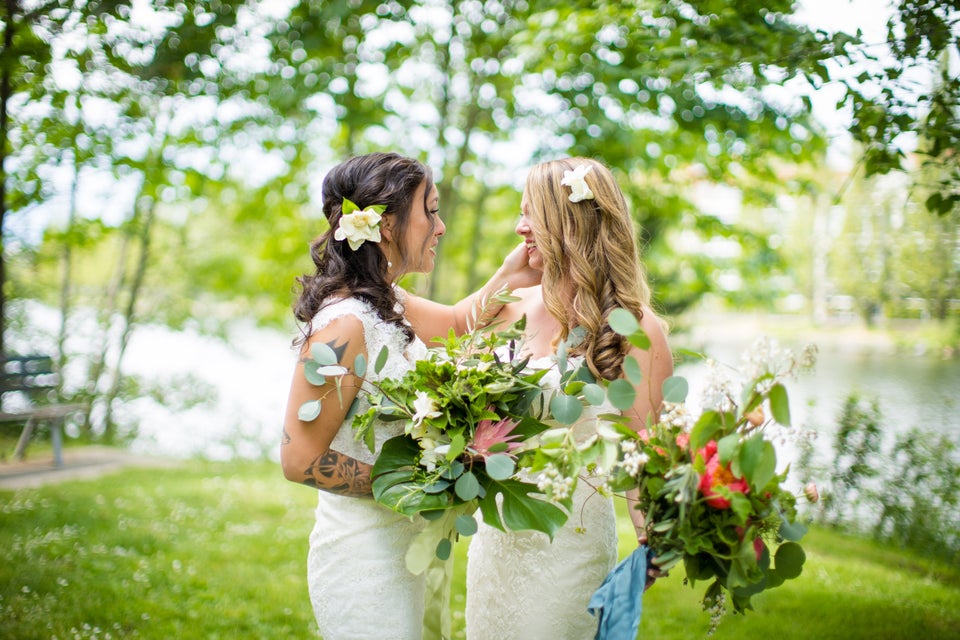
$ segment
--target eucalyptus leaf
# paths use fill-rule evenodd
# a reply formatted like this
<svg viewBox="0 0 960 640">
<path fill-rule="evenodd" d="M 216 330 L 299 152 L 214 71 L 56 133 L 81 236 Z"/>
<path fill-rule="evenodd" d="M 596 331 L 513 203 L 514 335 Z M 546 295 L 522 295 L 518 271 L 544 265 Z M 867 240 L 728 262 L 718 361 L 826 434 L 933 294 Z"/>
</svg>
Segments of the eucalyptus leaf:
<svg viewBox="0 0 960 640">
<path fill-rule="evenodd" d="M 436 549 L 436 557 L 441 560 L 445 561 L 449 559 L 452 549 L 452 542 L 447 538 L 443 538 L 438 542 Z"/>
<path fill-rule="evenodd" d="M 685 401 L 689 391 L 689 385 L 686 379 L 680 376 L 671 376 L 664 380 L 662 387 L 663 395 L 665 401 L 675 403 L 681 403 Z"/>
<path fill-rule="evenodd" d="M 808 529 L 804 524 L 797 522 L 790 522 L 783 518 L 777 534 L 785 540 L 797 542 L 806 534 Z"/>
<path fill-rule="evenodd" d="M 479 482 L 475 474 L 471 471 L 465 471 L 456 481 L 454 488 L 455 493 L 461 500 L 468 501 L 472 500 L 478 497 L 480 490 Z"/>
<path fill-rule="evenodd" d="M 376 359 L 374 369 L 375 373 L 380 374 L 386 364 L 389 357 L 389 350 L 386 345 L 381 348 Z"/>
<path fill-rule="evenodd" d="M 307 422 L 311 422 L 317 418 L 321 411 L 321 403 L 319 399 L 305 402 L 301 405 L 298 411 L 298 418 L 302 421 Z"/>
<path fill-rule="evenodd" d="M 516 471 L 516 465 L 513 459 L 508 455 L 500 453 L 492 455 L 487 458 L 485 464 L 487 475 L 494 480 L 505 480 L 511 477 Z"/>
<path fill-rule="evenodd" d="M 306 380 L 312 385 L 319 386 L 325 384 L 326 380 L 325 376 L 321 375 L 318 370 L 320 366 L 316 361 L 311 360 L 304 363 L 304 372 Z"/>
<path fill-rule="evenodd" d="M 623 336 L 629 336 L 635 333 L 640 329 L 640 325 L 633 313 L 621 308 L 616 308 L 608 315 L 608 322 L 611 328 L 617 333 Z"/>
<path fill-rule="evenodd" d="M 623 370 L 627 380 L 628 380 L 635 386 L 640 384 L 643 379 L 642 371 L 638 362 L 633 356 L 627 355 L 623 361 Z"/>
<path fill-rule="evenodd" d="M 615 379 L 609 385 L 607 395 L 610 402 L 613 406 L 622 411 L 630 409 L 636 399 L 636 391 L 633 385 L 625 379 Z"/>
<path fill-rule="evenodd" d="M 788 541 L 780 545 L 776 551 L 774 559 L 777 573 L 785 579 L 794 579 L 800 575 L 806 558 L 803 548 L 795 542 Z"/>
<path fill-rule="evenodd" d="M 356 376 L 361 377 L 365 376 L 367 363 L 365 358 L 362 353 L 358 353 L 355 359 L 354 364 L 354 372 Z"/>
<path fill-rule="evenodd" d="M 581 416 L 583 407 L 579 400 L 573 397 L 558 392 L 550 401 L 550 408 L 551 414 L 556 421 L 562 424 L 569 425 L 574 424 Z"/>
<path fill-rule="evenodd" d="M 323 366 L 337 365 L 340 362 L 335 352 L 328 344 L 317 342 L 311 345 L 311 355 L 313 359 L 318 365 Z"/>
<path fill-rule="evenodd" d="M 602 405 L 606 398 L 606 390 L 598 384 L 592 383 L 584 386 L 581 392 L 585 399 L 590 405 L 597 406 Z"/>
<path fill-rule="evenodd" d="M 460 535 L 469 537 L 473 535 L 477 532 L 478 526 L 476 521 L 471 515 L 458 515 L 455 521 L 455 528 Z"/>
</svg>

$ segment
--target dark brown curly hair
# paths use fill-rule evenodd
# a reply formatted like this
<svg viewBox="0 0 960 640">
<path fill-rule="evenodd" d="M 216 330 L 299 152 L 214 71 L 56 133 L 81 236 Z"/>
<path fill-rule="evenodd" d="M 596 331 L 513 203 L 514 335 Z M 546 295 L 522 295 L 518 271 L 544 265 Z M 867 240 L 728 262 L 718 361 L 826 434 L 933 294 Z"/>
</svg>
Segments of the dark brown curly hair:
<svg viewBox="0 0 960 640">
<path fill-rule="evenodd" d="M 374 205 L 385 205 L 384 218 L 390 217 L 390 227 L 394 238 L 404 238 L 413 204 L 413 198 L 418 187 L 425 183 L 424 206 L 433 186 L 431 171 L 419 161 L 393 153 L 378 152 L 351 158 L 335 166 L 325 177 L 322 186 L 322 208 L 330 228 L 311 243 L 310 254 L 316 269 L 314 273 L 298 277 L 297 281 L 302 290 L 294 306 L 295 318 L 305 325 L 294 344 L 302 344 L 312 332 L 312 320 L 322 308 L 346 294 L 360 298 L 371 304 L 383 320 L 399 327 L 410 341 L 414 333 L 402 314 L 396 290 L 387 279 L 387 258 L 377 243 L 365 242 L 354 251 L 347 242 L 335 240 L 334 234 L 342 215 L 343 199 L 349 199 L 361 209 Z M 402 262 L 401 269 L 407 262 L 402 241 L 395 244 Z M 426 245 L 430 240 L 429 236 L 423 240 Z"/>
</svg>

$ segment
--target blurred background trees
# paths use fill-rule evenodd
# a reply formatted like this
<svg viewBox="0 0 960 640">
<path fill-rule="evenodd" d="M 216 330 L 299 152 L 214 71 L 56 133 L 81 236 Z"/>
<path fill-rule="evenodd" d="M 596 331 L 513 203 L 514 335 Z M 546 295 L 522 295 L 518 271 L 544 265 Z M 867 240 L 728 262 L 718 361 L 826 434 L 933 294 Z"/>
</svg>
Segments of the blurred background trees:
<svg viewBox="0 0 960 640">
<path fill-rule="evenodd" d="M 294 277 L 311 269 L 306 246 L 326 225 L 318 209 L 319 184 L 326 169 L 349 155 L 387 148 L 421 158 L 434 169 L 447 229 L 434 275 L 407 279 L 406 286 L 442 301 L 451 302 L 479 286 L 517 239 L 513 233 L 525 171 L 534 162 L 565 155 L 595 156 L 613 168 L 633 207 L 657 303 L 673 319 L 709 295 L 738 309 L 763 308 L 809 313 L 820 320 L 839 312 L 858 313 L 871 322 L 894 316 L 957 318 L 960 269 L 958 135 L 958 1 L 901 0 L 892 6 L 886 42 L 866 41 L 861 34 L 820 31 L 800 23 L 791 0 L 550 2 L 539 0 L 132 1 L 8 0 L 0 8 L 3 43 L 0 53 L 0 220 L 3 230 L 0 350 L 10 353 L 38 349 L 31 313 L 37 303 L 56 311 L 59 328 L 52 346 L 61 365 L 82 370 L 83 383 L 63 392 L 93 402 L 85 429 L 110 436 L 116 398 L 124 393 L 123 357 L 132 331 L 149 322 L 219 334 L 240 317 L 289 330 Z M 834 169 L 827 161 L 829 134 L 815 112 L 814 92 L 830 85 L 857 151 L 852 170 Z"/>
</svg>

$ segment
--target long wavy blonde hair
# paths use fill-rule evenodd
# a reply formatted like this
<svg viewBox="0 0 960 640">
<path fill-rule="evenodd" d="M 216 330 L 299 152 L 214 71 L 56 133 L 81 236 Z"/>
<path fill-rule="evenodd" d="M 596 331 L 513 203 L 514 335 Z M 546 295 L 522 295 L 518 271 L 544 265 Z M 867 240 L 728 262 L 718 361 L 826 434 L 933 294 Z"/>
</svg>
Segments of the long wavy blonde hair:
<svg viewBox="0 0 960 640">
<path fill-rule="evenodd" d="M 584 355 L 586 363 L 594 375 L 609 380 L 619 377 L 629 343 L 608 325 L 609 314 L 616 308 L 624 308 L 640 318 L 650 303 L 650 290 L 640 261 L 635 229 L 623 194 L 609 169 L 594 159 L 577 157 L 542 163 L 532 168 L 527 177 L 525 189 L 529 218 L 543 262 L 542 292 L 546 309 L 561 324 L 561 331 L 554 341 L 566 340 L 573 328 L 579 326 L 585 330 L 584 340 L 570 352 Z M 584 179 L 596 198 L 573 203 L 569 199 L 571 188 L 561 184 L 564 171 L 572 170 L 581 165 L 587 165 L 591 168 Z"/>
</svg>

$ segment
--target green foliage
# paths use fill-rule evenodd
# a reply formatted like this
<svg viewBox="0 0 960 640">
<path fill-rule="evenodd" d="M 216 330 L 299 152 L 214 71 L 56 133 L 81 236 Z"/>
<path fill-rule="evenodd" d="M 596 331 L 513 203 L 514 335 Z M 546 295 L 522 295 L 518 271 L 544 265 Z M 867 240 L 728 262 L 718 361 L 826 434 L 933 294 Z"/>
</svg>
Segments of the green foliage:
<svg viewBox="0 0 960 640">
<path fill-rule="evenodd" d="M 304 551 L 316 500 L 315 491 L 284 481 L 274 463 L 249 462 L 209 463 L 190 461 L 169 469 L 126 469 L 107 476 L 32 489 L 0 492 L 0 594 L 4 615 L 0 616 L 0 636 L 25 640 L 46 640 L 52 637 L 138 637 L 146 640 L 242 637 L 282 640 L 317 636 L 307 591 Z M 807 557 L 804 575 L 791 583 L 790 598 L 759 595 L 754 598 L 757 615 L 739 616 L 720 626 L 712 637 L 718 640 L 775 636 L 782 640 L 867 640 L 881 637 L 891 640 L 948 640 L 960 624 L 960 576 L 955 565 L 935 561 L 926 553 L 913 553 L 816 527 L 804 538 Z M 640 637 L 679 640 L 705 636 L 709 625 L 697 608 L 698 594 L 683 582 L 682 572 L 674 572 L 645 592 Z M 463 640 L 467 538 L 453 546 L 453 639 Z M 635 544 L 624 501 L 617 501 L 620 557 L 633 551 Z"/>
<path fill-rule="evenodd" d="M 871 534 L 884 543 L 916 550 L 954 563 L 960 554 L 960 449 L 952 434 L 915 427 L 898 434 L 883 447 L 883 418 L 875 398 L 868 404 L 855 393 L 847 397 L 839 418 L 838 430 L 830 453 L 833 457 L 828 469 L 832 486 L 823 493 L 821 509 L 817 514 L 821 521 Z M 811 452 L 801 459 L 801 468 L 812 478 L 822 473 Z"/>
</svg>

